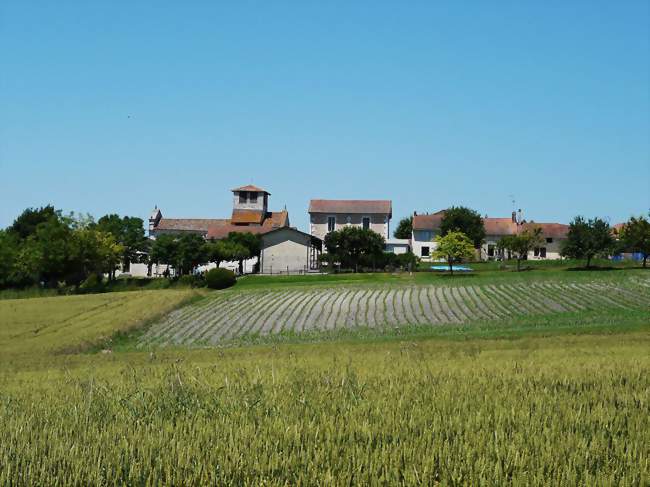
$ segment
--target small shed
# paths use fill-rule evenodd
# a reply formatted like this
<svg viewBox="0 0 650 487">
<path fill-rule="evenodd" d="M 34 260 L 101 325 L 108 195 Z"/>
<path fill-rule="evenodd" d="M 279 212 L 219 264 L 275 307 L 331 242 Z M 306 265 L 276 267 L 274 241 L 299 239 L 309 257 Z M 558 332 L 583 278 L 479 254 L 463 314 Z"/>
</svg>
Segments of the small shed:
<svg viewBox="0 0 650 487">
<path fill-rule="evenodd" d="M 262 234 L 262 246 L 260 256 L 260 272 L 264 274 L 295 274 L 319 271 L 319 260 L 323 244 L 321 239 L 303 232 L 291 227 L 282 227 Z"/>
</svg>

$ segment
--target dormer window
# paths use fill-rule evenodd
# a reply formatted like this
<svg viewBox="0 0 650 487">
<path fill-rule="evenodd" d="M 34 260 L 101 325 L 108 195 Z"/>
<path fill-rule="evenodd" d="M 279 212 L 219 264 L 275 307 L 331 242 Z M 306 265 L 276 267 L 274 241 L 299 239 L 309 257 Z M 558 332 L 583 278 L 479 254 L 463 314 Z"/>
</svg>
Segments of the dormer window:
<svg viewBox="0 0 650 487">
<path fill-rule="evenodd" d="M 239 202 L 240 204 L 244 204 L 248 201 L 247 200 L 248 193 L 244 191 L 240 191 L 239 194 Z"/>
<path fill-rule="evenodd" d="M 256 204 L 257 202 L 258 197 L 258 193 L 252 192 L 250 193 L 249 194 L 249 203 Z"/>
</svg>

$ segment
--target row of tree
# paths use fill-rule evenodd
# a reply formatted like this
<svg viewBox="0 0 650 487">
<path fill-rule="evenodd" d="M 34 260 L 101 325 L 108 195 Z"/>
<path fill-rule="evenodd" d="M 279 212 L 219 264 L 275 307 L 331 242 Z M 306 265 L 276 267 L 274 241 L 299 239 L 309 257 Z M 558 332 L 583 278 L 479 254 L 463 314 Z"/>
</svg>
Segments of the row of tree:
<svg viewBox="0 0 650 487">
<path fill-rule="evenodd" d="M 244 260 L 260 255 L 260 240 L 258 236 L 248 233 L 231 233 L 227 238 L 214 242 L 204 240 L 199 234 L 163 235 L 153 241 L 145 236 L 143 222 L 140 218 L 112 214 L 104 216 L 96 221 L 88 215 L 65 214 L 51 206 L 41 208 L 25 210 L 10 227 L 0 231 L 0 288 L 39 285 L 53 287 L 62 283 L 76 287 L 92 275 L 114 278 L 117 267 L 128 269 L 131 263 L 145 263 L 150 266 L 157 263 L 170 264 L 178 275 L 188 274 L 199 265 L 214 262 L 218 264 L 224 261 L 238 261 L 242 272 Z"/>
</svg>

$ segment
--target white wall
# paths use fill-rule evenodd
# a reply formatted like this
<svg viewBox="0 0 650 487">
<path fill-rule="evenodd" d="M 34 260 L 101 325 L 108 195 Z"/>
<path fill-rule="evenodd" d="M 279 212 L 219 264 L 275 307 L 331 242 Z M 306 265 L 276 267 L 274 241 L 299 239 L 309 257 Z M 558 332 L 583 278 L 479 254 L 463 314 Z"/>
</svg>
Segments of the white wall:
<svg viewBox="0 0 650 487">
<path fill-rule="evenodd" d="M 261 273 L 296 273 L 309 271 L 309 261 L 310 237 L 288 229 L 283 231 L 276 231 L 263 237 L 263 246 L 261 254 Z"/>
</svg>

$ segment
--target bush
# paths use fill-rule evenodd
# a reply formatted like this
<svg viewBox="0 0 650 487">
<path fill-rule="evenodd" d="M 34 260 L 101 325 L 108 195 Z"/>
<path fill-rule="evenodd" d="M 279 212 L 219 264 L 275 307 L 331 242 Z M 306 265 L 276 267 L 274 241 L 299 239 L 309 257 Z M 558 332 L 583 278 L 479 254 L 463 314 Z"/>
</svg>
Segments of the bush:
<svg viewBox="0 0 650 487">
<path fill-rule="evenodd" d="M 178 279 L 177 284 L 182 287 L 201 287 L 205 286 L 205 282 L 202 276 L 194 275 L 183 275 Z"/>
<path fill-rule="evenodd" d="M 205 275 L 205 281 L 207 286 L 211 289 L 224 289 L 232 286 L 236 284 L 236 279 L 235 274 L 231 271 L 227 269 L 221 268 L 215 268 L 208 271 Z"/>
</svg>

